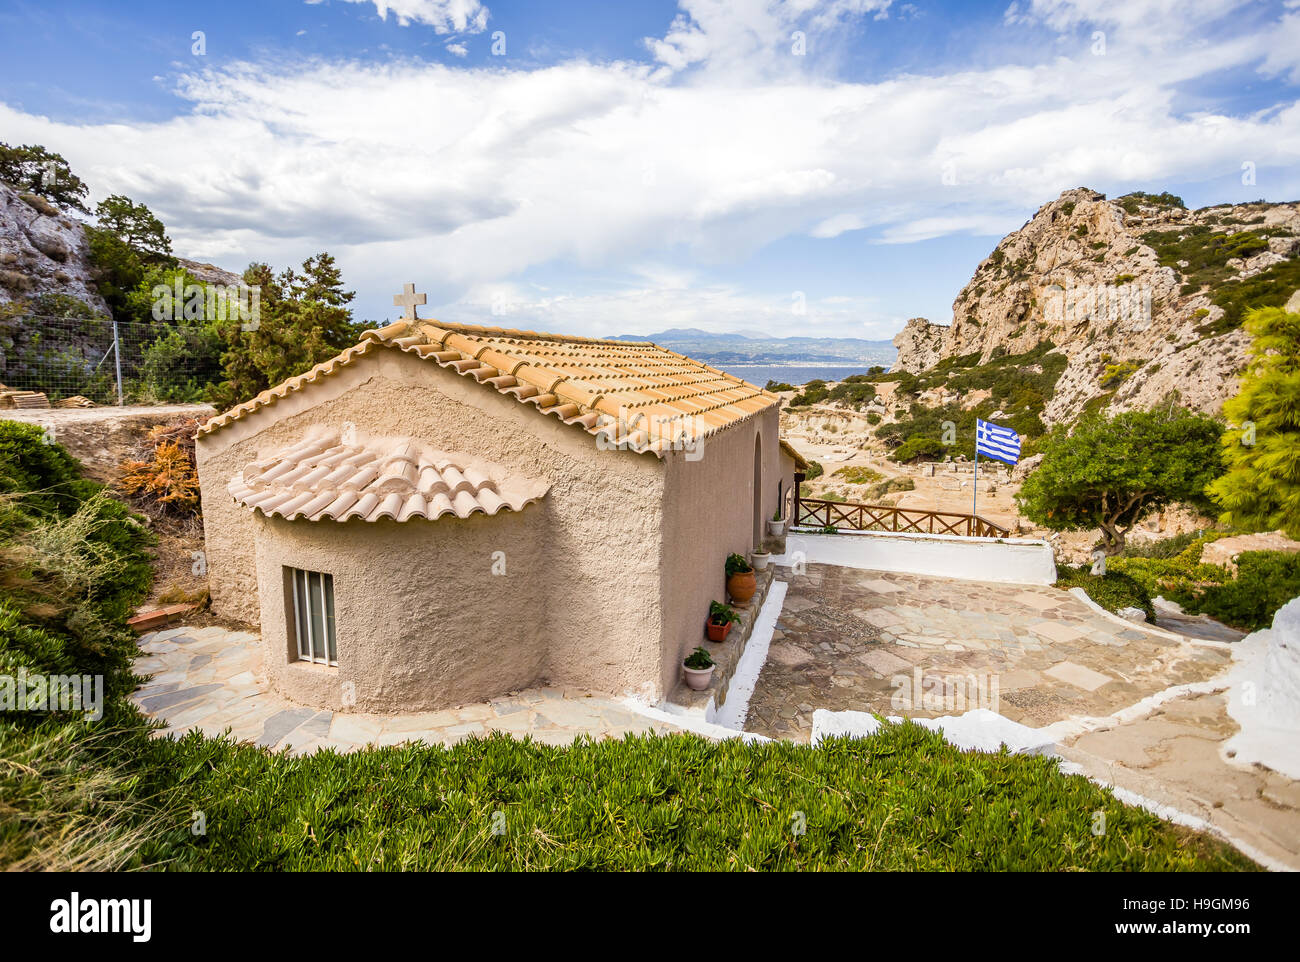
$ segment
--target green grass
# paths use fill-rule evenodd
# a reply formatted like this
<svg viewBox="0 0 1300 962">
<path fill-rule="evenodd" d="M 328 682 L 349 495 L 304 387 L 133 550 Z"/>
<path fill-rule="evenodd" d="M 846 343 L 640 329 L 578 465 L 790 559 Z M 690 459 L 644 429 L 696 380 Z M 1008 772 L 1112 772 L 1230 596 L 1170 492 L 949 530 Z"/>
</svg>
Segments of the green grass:
<svg viewBox="0 0 1300 962">
<path fill-rule="evenodd" d="M 191 736 L 176 751 L 186 803 L 207 816 L 207 836 L 176 836 L 172 851 L 176 868 L 258 870 L 528 869 L 533 870 L 1214 870 L 1251 868 L 1248 860 L 1216 841 L 1189 833 L 1121 803 L 1082 777 L 1061 775 L 1049 758 L 963 753 L 921 727 L 905 723 L 863 740 L 836 740 L 816 749 L 789 743 L 713 743 L 693 735 L 645 736 L 553 749 L 500 736 L 463 742 L 452 748 L 394 747 L 341 756 L 329 751 L 295 759 Z M 1090 830 L 1095 812 L 1106 812 L 1106 833 L 1096 837 Z"/>
</svg>

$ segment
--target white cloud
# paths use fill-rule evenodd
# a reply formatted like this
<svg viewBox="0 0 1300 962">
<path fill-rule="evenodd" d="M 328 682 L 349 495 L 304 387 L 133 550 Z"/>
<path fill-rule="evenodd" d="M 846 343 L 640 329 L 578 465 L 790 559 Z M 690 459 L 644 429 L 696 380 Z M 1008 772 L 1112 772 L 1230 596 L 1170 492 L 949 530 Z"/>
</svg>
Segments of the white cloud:
<svg viewBox="0 0 1300 962">
<path fill-rule="evenodd" d="M 406 26 L 412 23 L 420 23 L 433 27 L 437 33 L 474 33 L 484 31 L 490 11 L 477 0 L 344 0 L 344 2 L 374 4 L 380 17 L 386 20 L 391 11 L 399 25 Z M 317 4 L 323 0 L 305 0 L 309 4 Z"/>
<path fill-rule="evenodd" d="M 449 43 L 444 47 L 447 51 L 459 57 L 466 57 L 468 53 L 468 49 L 466 45 L 462 43 Z"/>
<path fill-rule="evenodd" d="M 645 44 L 655 59 L 674 72 L 699 64 L 714 73 L 747 76 L 763 73 L 795 72 L 804 68 L 814 47 L 847 22 L 886 15 L 893 0 L 713 0 L 680 0 L 681 11 L 663 38 L 646 38 Z M 796 37 L 796 30 L 803 35 L 801 44 Z M 795 53 L 797 43 L 803 52 Z"/>
<path fill-rule="evenodd" d="M 1118 185 L 1153 188 L 1234 174 L 1247 159 L 1268 173 L 1268 197 L 1300 195 L 1300 108 L 1293 99 L 1248 117 L 1177 111 L 1175 85 L 1214 71 L 1254 66 L 1281 74 L 1291 64 L 1277 38 L 1295 25 L 1233 37 L 1209 36 L 1193 48 L 1091 57 L 1086 50 L 1034 66 L 996 66 L 853 83 L 773 71 L 737 83 L 738 58 L 783 63 L 784 51 L 763 53 L 763 37 L 780 36 L 791 15 L 754 2 L 736 8 L 749 30 L 727 35 L 718 4 L 686 0 L 691 19 L 674 24 L 665 40 L 683 63 L 706 67 L 685 76 L 650 63 L 568 61 L 539 70 L 451 66 L 420 60 L 263 62 L 226 65 L 183 76 L 177 91 L 190 108 L 170 121 L 105 124 L 57 122 L 0 103 L 0 127 L 11 141 L 43 143 L 63 153 L 100 196 L 118 191 L 146 203 L 162 216 L 179 252 L 236 268 L 255 258 L 283 266 L 326 248 L 337 255 L 363 311 L 384 312 L 398 283 L 416 280 L 435 303 L 457 304 L 471 292 L 564 268 L 596 277 L 622 276 L 630 262 L 689 260 L 701 271 L 738 262 L 776 240 L 801 233 L 825 240 L 855 230 L 878 242 L 907 243 L 947 234 L 1001 234 L 1066 187 Z M 704 328 L 708 310 L 736 317 L 772 299 L 691 279 L 645 278 L 597 299 L 588 286 L 565 302 L 595 326 L 605 311 L 652 305 Z M 832 22 L 850 6 L 799 0 L 804 22 Z M 853 4 L 853 16 L 883 12 L 883 4 Z M 573 321 L 559 328 L 596 332 Z"/>
</svg>

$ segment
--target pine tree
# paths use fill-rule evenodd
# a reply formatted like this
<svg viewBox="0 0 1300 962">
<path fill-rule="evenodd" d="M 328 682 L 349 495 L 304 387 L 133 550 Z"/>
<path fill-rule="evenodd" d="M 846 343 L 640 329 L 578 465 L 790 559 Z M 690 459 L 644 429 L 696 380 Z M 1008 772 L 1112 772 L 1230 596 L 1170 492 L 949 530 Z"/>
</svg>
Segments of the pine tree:
<svg viewBox="0 0 1300 962">
<path fill-rule="evenodd" d="M 267 264 L 255 263 L 245 271 L 244 282 L 260 291 L 258 324 L 252 329 L 236 317 L 220 324 L 222 338 L 230 345 L 221 358 L 225 380 L 213 393 L 216 404 L 229 406 L 246 401 L 262 391 L 331 358 L 360 339 L 362 325 L 353 322 L 347 305 L 356 294 L 344 290 L 340 273 L 331 254 L 322 253 L 303 262 L 301 273 L 289 268 L 276 275 Z"/>
<path fill-rule="evenodd" d="M 1253 336 L 1252 356 L 1237 396 L 1226 403 L 1223 410 L 1235 428 L 1224 433 L 1222 455 L 1228 471 L 1207 489 L 1222 509 L 1221 521 L 1236 528 L 1255 531 L 1283 529 L 1290 537 L 1300 539 L 1300 315 L 1274 306 L 1251 311 L 1244 325 Z"/>
</svg>

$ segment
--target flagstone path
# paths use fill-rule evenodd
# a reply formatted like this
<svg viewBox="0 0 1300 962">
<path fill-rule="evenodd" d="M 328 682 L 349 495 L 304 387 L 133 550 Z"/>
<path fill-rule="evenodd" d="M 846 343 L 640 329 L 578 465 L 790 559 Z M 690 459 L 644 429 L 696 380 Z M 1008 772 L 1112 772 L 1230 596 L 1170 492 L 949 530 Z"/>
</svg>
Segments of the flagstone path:
<svg viewBox="0 0 1300 962">
<path fill-rule="evenodd" d="M 486 702 L 431 712 L 390 715 L 321 711 L 290 702 L 272 691 L 263 672 L 260 640 L 256 634 L 215 627 L 192 629 L 181 627 L 144 635 L 140 640 L 141 655 L 133 666 L 137 674 L 150 677 L 132 697 L 143 711 L 168 725 L 158 735 L 178 734 L 193 728 L 213 737 L 229 729 L 233 738 L 302 755 L 325 747 L 347 752 L 369 744 L 392 745 L 410 741 L 449 745 L 468 737 L 498 731 L 552 745 L 570 745 L 577 737 L 618 738 L 627 733 L 667 732 L 681 729 L 631 710 L 610 697 L 577 690 L 535 688 Z"/>
<path fill-rule="evenodd" d="M 1272 866 L 1300 870 L 1300 783 L 1259 765 L 1232 764 L 1224 759 L 1223 743 L 1240 729 L 1228 714 L 1222 693 L 1192 693 L 1163 703 L 1146 717 L 1063 739 L 1057 750 L 1064 759 L 1079 765 L 1084 774 L 1135 793 L 1151 801 L 1202 820 L 1269 861 Z"/>
<path fill-rule="evenodd" d="M 1221 644 L 1197 644 L 1140 631 L 1100 614 L 1069 593 L 1056 588 L 966 581 L 811 564 L 798 576 L 788 567 L 778 567 L 775 574 L 789 584 L 783 610 L 751 702 L 744 729 L 773 737 L 808 742 L 814 709 L 871 711 L 883 714 L 932 717 L 985 707 L 1034 728 L 1075 716 L 1105 716 L 1171 686 L 1210 679 L 1230 663 L 1230 651 Z"/>
</svg>

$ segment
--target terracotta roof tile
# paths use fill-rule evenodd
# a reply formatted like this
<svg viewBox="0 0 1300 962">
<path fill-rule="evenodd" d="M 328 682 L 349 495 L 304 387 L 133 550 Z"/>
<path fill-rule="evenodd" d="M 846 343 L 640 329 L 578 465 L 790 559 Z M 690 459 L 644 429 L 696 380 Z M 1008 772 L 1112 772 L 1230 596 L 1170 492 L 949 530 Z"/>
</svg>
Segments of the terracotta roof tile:
<svg viewBox="0 0 1300 962">
<path fill-rule="evenodd" d="M 338 430 L 316 427 L 307 439 L 250 464 L 228 484 L 227 490 L 242 506 L 291 519 L 347 521 L 353 517 L 372 522 L 387 517 L 403 522 L 415 516 L 433 520 L 449 514 L 463 519 L 475 513 L 493 515 L 502 510 L 518 511 L 547 494 L 548 482 L 508 475 L 503 467 L 468 455 L 436 451 L 411 438 L 373 437 L 344 443 Z"/>
<path fill-rule="evenodd" d="M 361 343 L 203 424 L 198 433 L 208 434 L 335 373 L 364 356 L 382 349 L 401 350 L 439 365 L 605 439 L 660 455 L 674 446 L 688 446 L 779 403 L 778 397 L 724 372 L 648 342 L 604 340 L 508 329 L 427 321 L 400 321 L 365 333 Z"/>
</svg>

